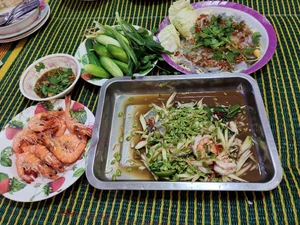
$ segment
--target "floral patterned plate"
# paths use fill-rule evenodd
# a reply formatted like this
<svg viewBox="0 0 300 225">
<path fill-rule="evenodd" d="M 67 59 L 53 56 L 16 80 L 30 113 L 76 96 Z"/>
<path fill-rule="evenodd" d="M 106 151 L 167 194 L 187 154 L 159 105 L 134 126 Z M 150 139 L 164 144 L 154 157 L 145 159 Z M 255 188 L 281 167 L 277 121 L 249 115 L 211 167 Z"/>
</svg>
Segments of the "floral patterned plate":
<svg viewBox="0 0 300 225">
<path fill-rule="evenodd" d="M 38 201 L 53 197 L 66 189 L 79 179 L 80 176 L 85 172 L 88 152 L 90 145 L 90 139 L 88 142 L 85 150 L 80 159 L 75 163 L 67 167 L 66 171 L 58 174 L 59 178 L 55 180 L 51 180 L 40 176 L 33 182 L 29 184 L 24 181 L 18 176 L 15 164 L 16 157 L 12 149 L 12 141 L 14 136 L 23 129 L 27 128 L 27 124 L 30 118 L 35 114 L 46 111 L 51 110 L 65 109 L 65 100 L 63 99 L 56 100 L 45 102 L 40 102 L 38 105 L 29 107 L 14 117 L 6 126 L 0 134 L 0 140 L 1 144 L 0 151 L 0 194 L 9 199 L 20 202 L 31 202 Z M 71 108 L 73 114 L 75 115 L 76 119 L 88 126 L 92 127 L 94 123 L 94 116 L 90 110 L 78 102 L 72 101 Z"/>
</svg>

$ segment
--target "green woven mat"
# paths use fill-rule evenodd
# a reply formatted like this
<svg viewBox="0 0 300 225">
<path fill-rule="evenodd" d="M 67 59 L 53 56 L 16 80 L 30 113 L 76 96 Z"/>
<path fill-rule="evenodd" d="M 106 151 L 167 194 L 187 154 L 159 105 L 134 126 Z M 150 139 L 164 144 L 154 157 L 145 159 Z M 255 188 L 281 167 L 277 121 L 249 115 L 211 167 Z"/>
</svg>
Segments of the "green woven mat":
<svg viewBox="0 0 300 225">
<path fill-rule="evenodd" d="M 283 0 L 273 1 L 247 0 L 243 1 L 234 1 L 253 8 L 266 16 L 276 29 L 278 40 L 278 47 L 273 58 L 265 67 L 253 74 L 259 85 L 263 98 L 283 168 L 283 180 L 275 190 L 268 192 L 220 192 L 174 191 L 103 191 L 95 189 L 89 185 L 84 175 L 73 185 L 65 191 L 50 199 L 33 203 L 18 203 L 0 196 L 0 224 L 79 224 L 214 224 L 297 224 L 300 219 L 299 158 L 298 149 L 300 149 L 299 108 L 300 97 L 299 70 L 299 3 L 295 0 L 287 2 Z M 94 19 L 110 25 L 115 23 L 114 15 L 117 10 L 129 22 L 151 29 L 158 26 L 167 13 L 171 1 L 101 0 L 93 2 L 51 0 L 49 4 L 51 9 L 51 16 L 48 22 L 37 32 L 31 35 L 26 44 L 9 69 L 0 83 L 1 91 L 0 109 L 1 121 L 0 125 L 1 129 L 18 113 L 24 109 L 37 103 L 28 100 L 20 93 L 18 85 L 21 72 L 34 61 L 43 56 L 54 53 L 66 53 L 74 55 L 75 51 L 84 38 L 81 34 L 91 26 Z M 83 103 L 95 113 L 98 96 L 99 88 L 89 84 L 80 79 L 72 93 L 72 98 Z M 160 73 L 157 68 L 152 74 Z"/>
</svg>

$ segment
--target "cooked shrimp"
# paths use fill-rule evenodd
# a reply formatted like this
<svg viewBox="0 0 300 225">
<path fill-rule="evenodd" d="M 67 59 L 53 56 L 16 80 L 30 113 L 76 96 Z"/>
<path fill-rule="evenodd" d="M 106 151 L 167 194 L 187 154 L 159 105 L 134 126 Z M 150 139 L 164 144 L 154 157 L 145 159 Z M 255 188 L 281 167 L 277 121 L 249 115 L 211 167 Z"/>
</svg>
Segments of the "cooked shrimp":
<svg viewBox="0 0 300 225">
<path fill-rule="evenodd" d="M 192 147 L 193 152 L 196 157 L 200 159 L 204 158 L 206 156 L 205 151 L 205 146 L 206 144 L 210 144 L 212 143 L 211 138 L 213 138 L 209 135 L 204 135 L 203 137 L 199 135 L 195 138 L 194 145 Z"/>
<path fill-rule="evenodd" d="M 67 164 L 71 164 L 75 162 L 82 154 L 86 146 L 87 138 L 87 136 L 84 136 L 81 138 L 74 134 L 65 134 L 57 138 L 42 137 L 45 144 L 49 149 L 62 163 Z"/>
<path fill-rule="evenodd" d="M 23 130 L 17 133 L 13 139 L 12 147 L 14 152 L 17 153 L 21 153 L 23 152 L 22 148 L 26 146 L 36 144 L 38 140 L 38 138 L 36 134 L 32 131 L 28 129 L 23 129 Z"/>
<path fill-rule="evenodd" d="M 38 173 L 45 177 L 49 178 L 50 179 L 54 179 L 58 178 L 55 171 L 50 167 L 49 167 L 41 160 L 34 154 L 30 152 L 25 152 L 23 153 L 17 153 L 16 156 L 16 162 L 17 172 L 20 177 L 27 182 L 30 183 L 35 180 L 31 177 L 31 176 L 25 173 L 25 171 L 33 171 Z"/>
<path fill-rule="evenodd" d="M 24 152 L 30 152 L 34 154 L 41 160 L 56 170 L 60 172 L 62 172 L 64 171 L 64 167 L 62 163 L 44 146 L 40 144 L 36 144 L 38 145 L 33 145 L 27 146 L 23 148 Z"/>
<path fill-rule="evenodd" d="M 220 150 L 219 146 L 215 145 L 217 144 L 211 143 L 210 145 L 211 149 L 211 152 L 214 153 L 215 157 L 216 156 L 220 153 Z"/>
<path fill-rule="evenodd" d="M 64 111 L 48 111 L 46 112 L 38 113 L 31 118 L 28 123 L 28 128 L 33 131 L 38 132 L 43 132 L 53 128 L 56 126 L 56 121 L 55 119 L 64 114 Z"/>
<path fill-rule="evenodd" d="M 232 159 L 230 159 L 228 155 L 224 152 L 217 156 L 216 164 L 214 166 L 214 171 L 220 174 L 221 175 L 227 175 L 235 173 L 237 167 L 237 163 Z"/>
<path fill-rule="evenodd" d="M 70 96 L 66 96 L 65 99 L 65 103 L 66 107 L 65 112 L 65 118 L 67 127 L 70 132 L 82 135 L 86 135 L 90 137 L 92 136 L 92 130 L 88 127 L 78 121 L 77 120 L 76 118 L 71 116 L 70 111 L 71 102 L 71 98 Z"/>
<path fill-rule="evenodd" d="M 54 125 L 55 125 L 54 131 L 55 130 L 53 133 L 54 133 L 56 137 L 62 136 L 65 132 L 67 127 L 66 128 L 66 124 L 65 122 L 62 118 L 58 117 L 54 119 L 55 121 Z"/>
</svg>

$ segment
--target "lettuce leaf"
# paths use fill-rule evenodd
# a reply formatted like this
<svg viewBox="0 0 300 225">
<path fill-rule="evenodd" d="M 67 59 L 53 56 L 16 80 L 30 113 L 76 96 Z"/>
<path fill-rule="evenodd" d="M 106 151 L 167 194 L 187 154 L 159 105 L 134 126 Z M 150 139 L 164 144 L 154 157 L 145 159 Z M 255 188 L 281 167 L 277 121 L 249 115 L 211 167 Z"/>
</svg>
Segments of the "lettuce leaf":
<svg viewBox="0 0 300 225">
<path fill-rule="evenodd" d="M 173 52 L 179 47 L 180 47 L 180 40 L 179 35 L 176 29 L 173 24 L 170 24 L 164 28 L 158 35 L 158 38 L 162 46 L 168 51 Z"/>
<path fill-rule="evenodd" d="M 195 25 L 197 18 L 197 14 L 192 6 L 191 6 L 189 1 L 184 0 L 180 0 L 178 1 L 173 3 L 173 4 L 169 9 L 169 18 L 170 22 L 174 25 L 181 35 L 187 39 L 189 39 L 193 37 L 191 30 Z"/>
</svg>

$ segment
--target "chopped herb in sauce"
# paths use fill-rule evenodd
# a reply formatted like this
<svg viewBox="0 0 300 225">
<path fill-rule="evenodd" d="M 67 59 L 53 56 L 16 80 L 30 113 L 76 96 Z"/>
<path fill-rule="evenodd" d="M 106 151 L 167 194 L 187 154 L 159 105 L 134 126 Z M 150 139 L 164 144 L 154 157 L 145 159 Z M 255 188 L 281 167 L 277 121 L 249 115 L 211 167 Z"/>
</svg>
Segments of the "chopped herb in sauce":
<svg viewBox="0 0 300 225">
<path fill-rule="evenodd" d="M 44 98 L 53 96 L 58 94 L 65 90 L 72 84 L 76 77 L 71 68 L 65 68 L 59 67 L 46 72 L 38 79 L 34 87 L 34 92 L 40 97 Z M 41 65 L 38 67 L 41 68 Z"/>
<path fill-rule="evenodd" d="M 136 128 L 138 126 L 138 122 L 136 121 L 133 123 L 133 127 Z"/>
<path fill-rule="evenodd" d="M 121 136 L 118 138 L 119 142 L 123 142 L 124 139 L 123 136 Z"/>
<path fill-rule="evenodd" d="M 132 138 L 129 136 L 128 136 L 126 137 L 126 141 L 128 141 Z"/>
</svg>

